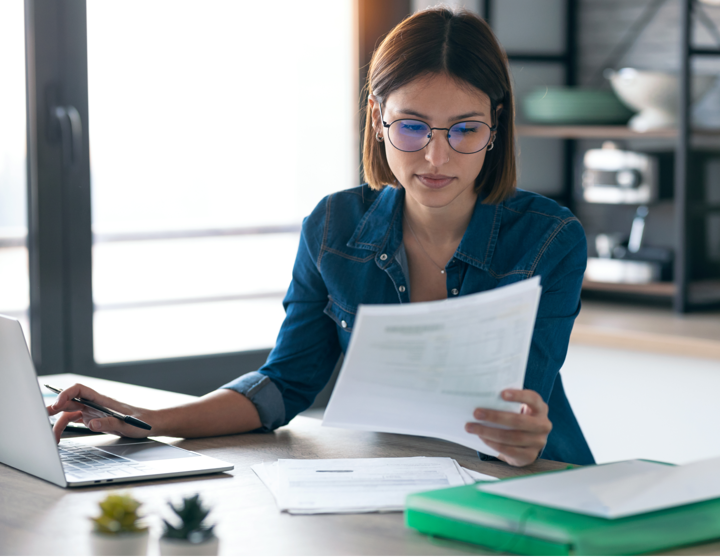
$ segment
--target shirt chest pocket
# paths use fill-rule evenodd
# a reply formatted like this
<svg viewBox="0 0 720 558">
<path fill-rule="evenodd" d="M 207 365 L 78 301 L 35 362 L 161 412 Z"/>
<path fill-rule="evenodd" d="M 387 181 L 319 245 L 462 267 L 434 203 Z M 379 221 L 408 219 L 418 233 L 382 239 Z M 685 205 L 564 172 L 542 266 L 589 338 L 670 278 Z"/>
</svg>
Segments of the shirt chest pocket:
<svg viewBox="0 0 720 558">
<path fill-rule="evenodd" d="M 324 313 L 330 317 L 343 331 L 351 333 L 356 315 L 356 307 L 350 307 L 346 305 L 340 305 L 329 296 L 329 301 L 324 310 Z"/>
</svg>

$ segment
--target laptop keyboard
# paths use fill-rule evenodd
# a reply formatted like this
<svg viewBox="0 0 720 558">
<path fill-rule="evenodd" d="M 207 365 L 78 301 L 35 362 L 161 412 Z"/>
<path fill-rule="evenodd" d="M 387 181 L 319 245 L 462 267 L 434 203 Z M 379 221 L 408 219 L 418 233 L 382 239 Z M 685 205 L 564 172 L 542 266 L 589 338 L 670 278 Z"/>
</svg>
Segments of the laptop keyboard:
<svg viewBox="0 0 720 558">
<path fill-rule="evenodd" d="M 78 444 L 64 443 L 58 447 L 63 468 L 66 474 L 79 479 L 96 478 L 100 476 L 104 478 L 112 478 L 118 476 L 124 476 L 146 472 L 147 468 L 139 463 L 95 448 Z"/>
</svg>

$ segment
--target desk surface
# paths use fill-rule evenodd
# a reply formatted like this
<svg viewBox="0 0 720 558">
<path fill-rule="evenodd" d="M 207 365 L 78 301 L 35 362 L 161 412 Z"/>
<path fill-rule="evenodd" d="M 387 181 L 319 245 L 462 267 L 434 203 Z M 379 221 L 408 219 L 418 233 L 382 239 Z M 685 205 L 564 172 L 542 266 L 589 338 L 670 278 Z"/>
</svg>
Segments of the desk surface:
<svg viewBox="0 0 720 558">
<path fill-rule="evenodd" d="M 144 503 L 142 510 L 148 517 L 153 536 L 149 552 L 157 554 L 156 538 L 161 532 L 161 516 L 168 517 L 166 501 L 199 492 L 213 510 L 210 519 L 217 524 L 216 531 L 221 541 L 220 554 L 291 555 L 448 555 L 483 554 L 483 548 L 452 541 L 430 538 L 405 527 L 402 513 L 296 516 L 280 513 L 271 494 L 249 467 L 255 463 L 283 458 L 328 458 L 434 456 L 454 457 L 462 466 L 498 477 L 503 477 L 564 468 L 562 463 L 541 460 L 527 468 L 519 469 L 500 463 L 479 461 L 473 450 L 431 438 L 363 432 L 321 427 L 318 419 L 296 417 L 289 425 L 269 434 L 249 434 L 190 440 L 162 438 L 166 442 L 233 463 L 236 469 L 227 473 L 200 477 L 116 485 L 114 490 L 131 490 L 134 496 Z M 96 514 L 97 503 L 109 492 L 109 488 L 64 489 L 0 464 L 0 555 L 24 555 L 89 554 L 90 523 L 87 518 Z M 136 394 L 127 401 L 152 401 L 154 408 L 187 402 L 188 396 L 89 379 L 85 383 L 103 388 L 120 399 L 125 394 Z M 675 554 L 720 554 L 720 543 L 677 550 Z M 43 377 L 63 388 L 80 377 L 70 375 Z"/>
</svg>

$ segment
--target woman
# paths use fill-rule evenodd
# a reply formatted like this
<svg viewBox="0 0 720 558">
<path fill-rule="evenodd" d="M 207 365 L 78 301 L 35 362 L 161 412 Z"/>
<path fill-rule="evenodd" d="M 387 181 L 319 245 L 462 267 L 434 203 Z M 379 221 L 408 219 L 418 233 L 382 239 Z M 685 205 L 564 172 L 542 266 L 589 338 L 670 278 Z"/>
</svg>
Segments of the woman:
<svg viewBox="0 0 720 558">
<path fill-rule="evenodd" d="M 284 302 L 287 315 L 267 364 L 190 404 L 160 411 L 146 410 L 119 403 L 78 384 L 65 390 L 48 410 L 52 414 L 66 410 L 54 426 L 58 437 L 68 422 L 82 420 L 93 430 L 140 437 L 149 434 L 110 417 L 102 416 L 69 400 L 78 395 L 153 424 L 151 435 L 198 437 L 278 428 L 308 407 L 327 382 L 339 356 L 347 348 L 357 307 L 362 303 L 402 303 L 443 299 L 483 291 L 540 274 L 543 288 L 523 390 L 505 390 L 503 399 L 523 403 L 522 414 L 476 409 L 474 419 L 501 425 L 501 429 L 472 421 L 464 425 L 513 466 L 524 466 L 541 457 L 584 465 L 594 461 L 567 400 L 558 372 L 566 355 L 572 324 L 579 310 L 579 294 L 586 261 L 586 240 L 579 221 L 566 209 L 541 196 L 515 189 L 516 178 L 513 131 L 514 107 L 506 59 L 491 30 L 478 16 L 433 8 L 413 15 L 397 26 L 375 51 L 368 73 L 368 96 L 363 159 L 367 185 L 326 197 L 304 222 L 292 281 Z"/>
</svg>

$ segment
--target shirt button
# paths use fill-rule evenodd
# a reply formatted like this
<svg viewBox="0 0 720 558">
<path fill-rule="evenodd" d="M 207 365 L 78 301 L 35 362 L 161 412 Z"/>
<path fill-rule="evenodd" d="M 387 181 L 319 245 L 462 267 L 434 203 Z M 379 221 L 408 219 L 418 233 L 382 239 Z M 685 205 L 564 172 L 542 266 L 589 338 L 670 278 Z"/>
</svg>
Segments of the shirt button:
<svg viewBox="0 0 720 558">
<path fill-rule="evenodd" d="M 340 326 L 341 324 L 341 327 L 345 329 L 346 327 L 347 329 L 347 322 L 344 320 L 342 320 Z"/>
<path fill-rule="evenodd" d="M 402 293 L 403 291 L 404 293 L 406 289 L 405 286 L 400 285 L 398 290 Z"/>
<path fill-rule="evenodd" d="M 451 294 L 454 295 L 458 295 L 458 289 L 454 288 L 451 290 Z"/>
<path fill-rule="evenodd" d="M 381 254 L 380 256 L 380 260 L 384 261 L 387 260 L 387 254 Z"/>
</svg>

